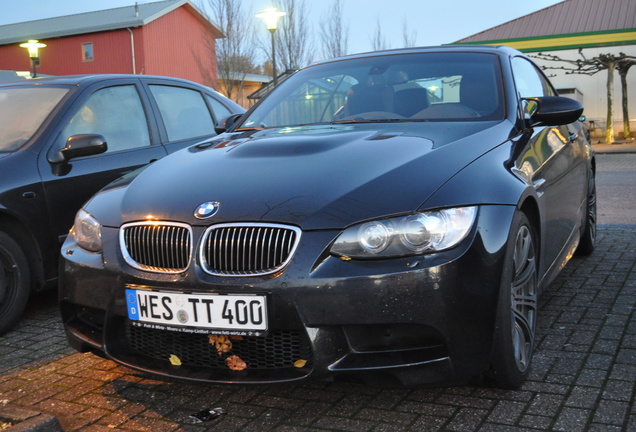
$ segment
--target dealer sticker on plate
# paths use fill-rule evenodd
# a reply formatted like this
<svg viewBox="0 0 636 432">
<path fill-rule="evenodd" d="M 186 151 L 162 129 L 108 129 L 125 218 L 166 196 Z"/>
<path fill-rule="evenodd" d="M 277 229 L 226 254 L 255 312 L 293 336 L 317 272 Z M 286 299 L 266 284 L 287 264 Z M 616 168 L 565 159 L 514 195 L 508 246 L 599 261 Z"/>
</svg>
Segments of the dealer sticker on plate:
<svg viewBox="0 0 636 432">
<path fill-rule="evenodd" d="M 138 326 L 156 329 L 190 332 L 195 332 L 191 329 L 203 329 L 196 332 L 207 333 L 216 332 L 222 334 L 251 335 L 260 335 L 267 330 L 267 308 L 266 295 L 247 295 L 193 294 L 176 293 L 146 290 L 126 289 L 128 317 Z"/>
</svg>

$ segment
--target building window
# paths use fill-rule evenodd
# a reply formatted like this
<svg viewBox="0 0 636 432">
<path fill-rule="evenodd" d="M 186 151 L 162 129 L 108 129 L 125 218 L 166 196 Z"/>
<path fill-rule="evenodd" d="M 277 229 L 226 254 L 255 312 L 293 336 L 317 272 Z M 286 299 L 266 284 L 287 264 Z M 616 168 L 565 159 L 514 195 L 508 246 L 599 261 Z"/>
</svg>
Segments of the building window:
<svg viewBox="0 0 636 432">
<path fill-rule="evenodd" d="M 93 50 L 93 43 L 83 43 L 82 46 L 82 60 L 85 62 L 89 61 L 93 61 L 94 57 Z"/>
</svg>

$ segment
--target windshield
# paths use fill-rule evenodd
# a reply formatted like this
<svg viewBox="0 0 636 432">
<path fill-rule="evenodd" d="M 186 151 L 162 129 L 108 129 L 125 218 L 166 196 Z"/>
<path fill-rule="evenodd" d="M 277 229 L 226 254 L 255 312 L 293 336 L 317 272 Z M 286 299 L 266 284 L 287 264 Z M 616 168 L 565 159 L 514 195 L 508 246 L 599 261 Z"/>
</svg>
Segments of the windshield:
<svg viewBox="0 0 636 432">
<path fill-rule="evenodd" d="M 418 121 L 477 121 L 502 119 L 504 115 L 501 73 L 496 55 L 481 53 L 431 53 L 398 54 L 343 60 L 309 67 L 300 71 L 282 83 L 242 123 L 241 128 L 278 127 L 326 123 L 338 123 Z"/>
<path fill-rule="evenodd" d="M 0 88 L 0 152 L 9 152 L 16 151 L 30 139 L 50 113 L 69 90 L 65 88 L 44 87 L 35 86 L 27 87 Z"/>
</svg>

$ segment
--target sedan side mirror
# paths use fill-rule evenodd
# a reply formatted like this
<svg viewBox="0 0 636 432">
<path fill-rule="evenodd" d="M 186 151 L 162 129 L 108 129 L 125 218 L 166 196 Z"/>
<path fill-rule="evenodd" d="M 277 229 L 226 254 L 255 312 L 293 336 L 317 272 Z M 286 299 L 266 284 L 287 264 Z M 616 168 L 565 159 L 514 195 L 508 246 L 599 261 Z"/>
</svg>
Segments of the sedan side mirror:
<svg viewBox="0 0 636 432">
<path fill-rule="evenodd" d="M 65 147 L 49 156 L 49 162 L 54 163 L 64 163 L 74 158 L 99 154 L 106 152 L 108 147 L 105 139 L 102 135 L 94 134 L 80 134 L 71 136 L 67 139 Z"/>
<path fill-rule="evenodd" d="M 529 116 L 530 123 L 532 126 L 541 124 L 547 126 L 557 126 L 572 123 L 578 120 L 581 116 L 584 108 L 579 102 L 566 97 L 552 96 L 543 96 L 545 97 L 526 98 L 522 99 L 527 102 L 527 107 L 526 111 Z"/>
<path fill-rule="evenodd" d="M 233 114 L 223 118 L 219 121 L 215 127 L 216 134 L 220 134 L 230 129 L 242 116 L 242 114 Z"/>
</svg>

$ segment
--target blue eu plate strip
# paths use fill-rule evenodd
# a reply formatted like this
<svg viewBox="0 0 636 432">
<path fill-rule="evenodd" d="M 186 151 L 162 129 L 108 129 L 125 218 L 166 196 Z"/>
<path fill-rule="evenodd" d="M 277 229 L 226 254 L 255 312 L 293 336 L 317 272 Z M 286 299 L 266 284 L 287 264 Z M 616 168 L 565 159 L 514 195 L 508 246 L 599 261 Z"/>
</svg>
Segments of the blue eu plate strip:
<svg viewBox="0 0 636 432">
<path fill-rule="evenodd" d="M 126 294 L 128 314 L 129 318 L 133 320 L 139 320 L 139 311 L 137 299 L 136 290 L 126 289 Z"/>
</svg>

